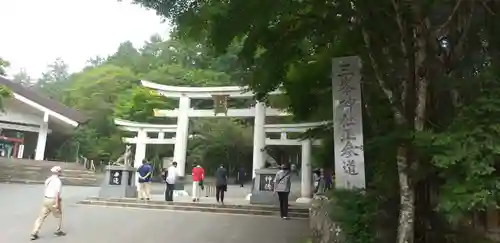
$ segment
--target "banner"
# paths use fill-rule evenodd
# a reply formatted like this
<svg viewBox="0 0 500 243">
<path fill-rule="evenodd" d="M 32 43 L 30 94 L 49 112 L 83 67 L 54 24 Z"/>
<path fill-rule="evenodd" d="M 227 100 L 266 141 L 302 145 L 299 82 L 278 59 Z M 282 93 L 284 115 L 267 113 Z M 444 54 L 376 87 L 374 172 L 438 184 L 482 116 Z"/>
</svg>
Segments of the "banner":
<svg viewBox="0 0 500 243">
<path fill-rule="evenodd" d="M 361 66 L 360 59 L 356 56 L 334 58 L 332 62 L 332 82 L 333 104 L 334 139 L 335 161 L 335 184 L 336 188 L 350 189 L 357 188 L 365 188 L 365 171 L 363 147 L 362 105 L 361 88 L 360 81 L 361 83 Z"/>
</svg>

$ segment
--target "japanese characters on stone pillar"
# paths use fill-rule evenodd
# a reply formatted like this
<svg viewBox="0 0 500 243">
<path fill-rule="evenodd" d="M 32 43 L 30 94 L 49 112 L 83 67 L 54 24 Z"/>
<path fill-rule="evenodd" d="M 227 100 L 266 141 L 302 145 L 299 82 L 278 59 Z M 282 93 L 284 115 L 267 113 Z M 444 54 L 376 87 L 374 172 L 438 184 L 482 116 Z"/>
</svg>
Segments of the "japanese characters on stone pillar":
<svg viewBox="0 0 500 243">
<path fill-rule="evenodd" d="M 333 103 L 334 140 L 335 154 L 335 182 L 336 188 L 350 189 L 357 188 L 365 188 L 365 171 L 363 147 L 362 107 L 361 84 L 361 76 L 360 72 L 361 66 L 360 59 L 356 56 L 350 56 L 348 57 L 334 58 L 332 62 L 332 77 Z"/>
</svg>

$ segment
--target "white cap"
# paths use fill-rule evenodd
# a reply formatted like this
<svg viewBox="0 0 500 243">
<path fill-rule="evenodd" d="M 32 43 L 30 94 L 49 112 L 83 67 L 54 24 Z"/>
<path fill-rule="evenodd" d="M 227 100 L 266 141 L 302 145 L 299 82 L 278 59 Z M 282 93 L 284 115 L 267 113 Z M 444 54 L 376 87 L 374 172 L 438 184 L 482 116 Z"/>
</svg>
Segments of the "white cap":
<svg viewBox="0 0 500 243">
<path fill-rule="evenodd" d="M 59 166 L 53 166 L 50 171 L 54 173 L 57 173 L 61 171 L 63 169 Z"/>
</svg>

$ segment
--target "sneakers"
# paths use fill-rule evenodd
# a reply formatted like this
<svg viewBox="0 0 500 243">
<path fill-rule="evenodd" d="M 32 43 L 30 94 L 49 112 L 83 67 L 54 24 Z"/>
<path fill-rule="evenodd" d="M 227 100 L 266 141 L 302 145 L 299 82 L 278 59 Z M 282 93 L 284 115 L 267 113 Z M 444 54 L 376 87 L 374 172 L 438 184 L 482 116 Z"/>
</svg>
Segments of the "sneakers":
<svg viewBox="0 0 500 243">
<path fill-rule="evenodd" d="M 54 232 L 54 236 L 65 236 L 66 234 L 66 233 L 60 230 Z M 30 240 L 35 240 L 39 239 L 39 238 L 38 234 L 31 234 L 30 236 Z"/>
</svg>

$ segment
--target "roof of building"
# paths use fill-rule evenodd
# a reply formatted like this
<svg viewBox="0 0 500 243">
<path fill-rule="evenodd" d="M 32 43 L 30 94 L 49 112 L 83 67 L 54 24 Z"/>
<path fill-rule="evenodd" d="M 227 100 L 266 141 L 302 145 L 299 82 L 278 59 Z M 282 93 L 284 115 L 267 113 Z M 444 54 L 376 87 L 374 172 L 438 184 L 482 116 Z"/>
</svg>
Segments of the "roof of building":
<svg viewBox="0 0 500 243">
<path fill-rule="evenodd" d="M 88 120 L 86 116 L 80 112 L 74 109 L 68 107 L 55 100 L 54 100 L 39 93 L 18 83 L 12 81 L 1 76 L 0 77 L 0 85 L 4 85 L 13 92 L 30 100 L 61 115 L 77 122 L 82 123 Z"/>
</svg>

